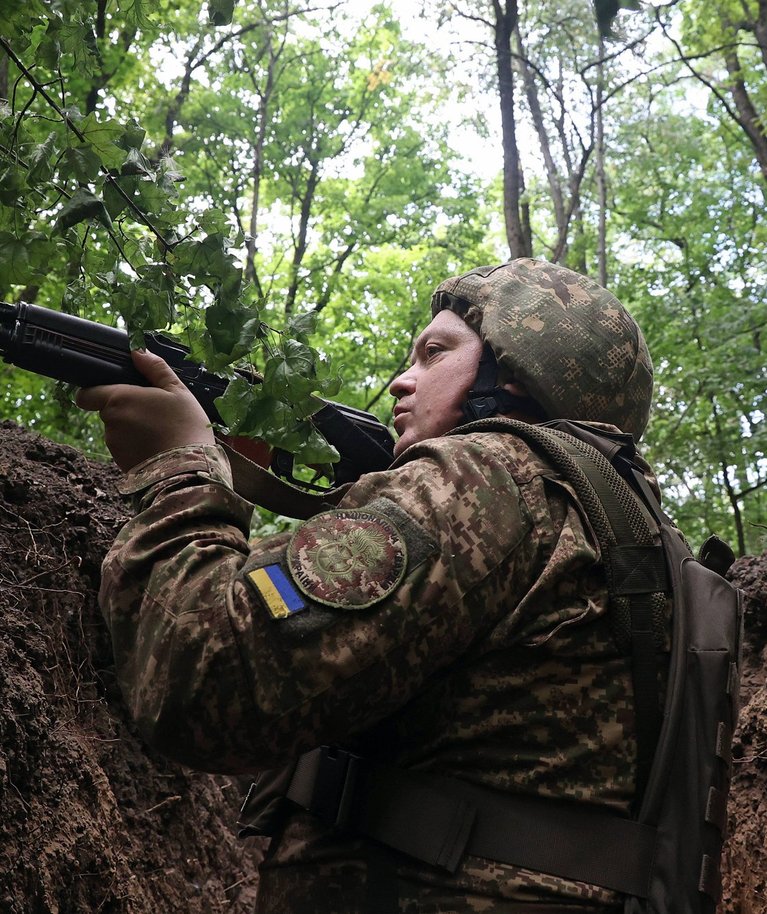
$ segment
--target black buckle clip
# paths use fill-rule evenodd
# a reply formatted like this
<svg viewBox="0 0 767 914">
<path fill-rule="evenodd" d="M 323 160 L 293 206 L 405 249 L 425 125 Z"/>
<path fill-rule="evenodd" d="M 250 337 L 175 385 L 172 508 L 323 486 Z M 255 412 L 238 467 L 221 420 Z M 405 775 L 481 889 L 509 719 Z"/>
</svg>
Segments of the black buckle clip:
<svg viewBox="0 0 767 914">
<path fill-rule="evenodd" d="M 353 802 L 361 768 L 359 756 L 335 746 L 322 746 L 314 783 L 309 811 L 319 817 L 325 824 L 339 828 L 348 828 L 352 819 L 353 811 Z"/>
<path fill-rule="evenodd" d="M 496 415 L 498 411 L 498 403 L 496 397 L 492 395 L 476 395 L 471 391 L 468 399 L 464 405 L 464 415 L 468 421 L 476 421 Z"/>
</svg>

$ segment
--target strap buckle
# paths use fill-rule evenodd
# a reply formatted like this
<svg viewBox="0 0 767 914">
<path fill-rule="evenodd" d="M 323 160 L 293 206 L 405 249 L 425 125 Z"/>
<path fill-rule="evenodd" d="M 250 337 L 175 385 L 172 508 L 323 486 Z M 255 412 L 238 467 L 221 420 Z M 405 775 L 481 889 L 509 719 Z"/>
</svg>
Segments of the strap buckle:
<svg viewBox="0 0 767 914">
<path fill-rule="evenodd" d="M 349 828 L 354 814 L 354 799 L 362 768 L 360 756 L 338 747 L 325 745 L 305 754 L 300 758 L 287 795 L 292 800 L 319 818 L 327 825 L 338 828 Z"/>
</svg>

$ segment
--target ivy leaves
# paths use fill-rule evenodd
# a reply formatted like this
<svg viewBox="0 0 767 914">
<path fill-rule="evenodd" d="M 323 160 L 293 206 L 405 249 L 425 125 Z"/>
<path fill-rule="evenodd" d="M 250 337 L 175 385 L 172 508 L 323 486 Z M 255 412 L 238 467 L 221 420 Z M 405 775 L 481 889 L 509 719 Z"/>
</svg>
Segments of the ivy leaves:
<svg viewBox="0 0 767 914">
<path fill-rule="evenodd" d="M 111 230 L 112 224 L 111 219 L 103 201 L 88 189 L 80 186 L 64 205 L 57 215 L 54 225 L 54 232 L 63 233 L 66 229 L 86 221 L 95 220 Z"/>
<path fill-rule="evenodd" d="M 44 277 L 54 246 L 52 242 L 42 233 L 31 231 L 25 231 L 18 235 L 7 231 L 0 231 L 0 286 L 8 287 L 13 284 L 26 285 L 40 280 Z"/>
<path fill-rule="evenodd" d="M 146 130 L 132 118 L 124 122 L 97 109 L 83 113 L 70 100 L 62 71 L 73 80 L 104 72 L 104 57 L 110 50 L 98 40 L 91 7 L 63 0 L 54 7 L 31 0 L 32 15 L 23 15 L 22 5 L 12 0 L 0 15 L 4 35 L 0 42 L 18 72 L 12 104 L 0 106 L 0 295 L 15 295 L 18 288 L 44 285 L 47 305 L 56 289 L 65 310 L 88 309 L 124 319 L 134 345 L 142 345 L 145 331 L 174 332 L 190 346 L 192 357 L 232 379 L 220 409 L 233 432 L 261 437 L 315 465 L 338 458 L 308 419 L 321 406 L 318 396 L 334 396 L 340 385 L 326 358 L 307 343 L 312 321 L 301 316 L 282 333 L 269 328 L 262 319 L 263 302 L 245 282 L 238 252 L 245 241 L 228 216 L 218 209 L 179 205 L 178 185 L 184 178 L 171 157 L 145 147 Z M 230 24 L 236 0 L 208 0 L 208 15 L 215 26 Z M 139 0 L 124 0 L 120 12 L 138 28 L 147 28 L 147 7 Z M 263 383 L 251 384 L 233 367 L 254 361 L 263 366 Z M 33 70 L 23 62 L 25 54 L 35 61 Z"/>
<path fill-rule="evenodd" d="M 289 451 L 306 465 L 322 465 L 338 460 L 338 453 L 312 425 L 309 417 L 324 405 L 317 397 L 332 398 L 340 391 L 341 379 L 332 372 L 329 360 L 307 342 L 308 334 L 314 330 L 316 315 L 310 311 L 293 318 L 276 346 L 271 338 L 276 334 L 261 327 L 259 334 L 268 353 L 261 382 L 255 385 L 240 377 L 231 381 L 225 393 L 216 403 L 220 413 L 232 433 L 262 438 L 272 445 Z"/>
</svg>

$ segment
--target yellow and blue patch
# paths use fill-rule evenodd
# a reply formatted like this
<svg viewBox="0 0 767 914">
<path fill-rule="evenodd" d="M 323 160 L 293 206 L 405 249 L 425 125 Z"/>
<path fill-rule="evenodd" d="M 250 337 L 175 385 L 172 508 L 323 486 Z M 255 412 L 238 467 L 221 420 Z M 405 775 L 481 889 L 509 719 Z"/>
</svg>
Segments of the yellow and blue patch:
<svg viewBox="0 0 767 914">
<path fill-rule="evenodd" d="M 270 615 L 276 619 L 284 619 L 306 608 L 306 603 L 303 597 L 286 576 L 278 564 L 274 564 L 248 572 L 246 576 L 256 589 L 264 602 Z"/>
</svg>

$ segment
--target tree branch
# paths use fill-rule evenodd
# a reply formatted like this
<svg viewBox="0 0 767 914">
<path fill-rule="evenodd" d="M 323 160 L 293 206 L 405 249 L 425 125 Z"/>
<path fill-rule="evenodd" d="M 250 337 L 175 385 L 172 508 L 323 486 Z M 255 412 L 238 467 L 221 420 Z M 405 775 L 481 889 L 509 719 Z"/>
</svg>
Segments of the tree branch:
<svg viewBox="0 0 767 914">
<path fill-rule="evenodd" d="M 59 116 L 68 128 L 82 143 L 87 144 L 86 138 L 76 125 L 31 73 L 17 56 L 6 39 L 0 36 L 0 44 L 14 63 L 36 91 L 43 97 L 48 104 Z M 164 250 L 169 250 L 172 246 L 135 203 L 108 171 L 101 166 L 101 170 L 105 176 L 105 180 L 108 181 L 125 202 L 140 222 L 146 226 L 155 236 L 162 245 Z"/>
</svg>

